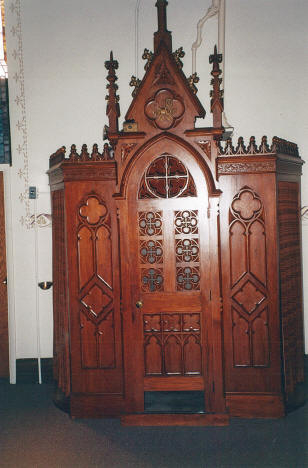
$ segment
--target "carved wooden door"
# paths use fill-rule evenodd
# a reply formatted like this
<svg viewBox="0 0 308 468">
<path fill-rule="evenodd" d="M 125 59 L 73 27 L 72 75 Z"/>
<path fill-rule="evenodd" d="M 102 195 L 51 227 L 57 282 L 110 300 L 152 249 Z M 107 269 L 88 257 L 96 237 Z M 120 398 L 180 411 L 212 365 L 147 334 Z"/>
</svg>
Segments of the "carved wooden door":
<svg viewBox="0 0 308 468">
<path fill-rule="evenodd" d="M 165 145 L 158 145 L 157 150 L 153 149 L 137 163 L 130 179 L 128 202 L 129 253 L 127 260 L 129 267 L 132 328 L 129 334 L 131 367 L 132 371 L 131 384 L 135 410 L 144 411 L 143 392 L 182 391 L 204 391 L 209 374 L 207 348 L 209 344 L 208 305 L 210 293 L 208 285 L 209 271 L 209 257 L 208 196 L 205 178 L 193 157 L 186 152 L 176 148 L 169 152 L 163 151 Z M 204 406 L 207 407 L 207 393 Z"/>
</svg>

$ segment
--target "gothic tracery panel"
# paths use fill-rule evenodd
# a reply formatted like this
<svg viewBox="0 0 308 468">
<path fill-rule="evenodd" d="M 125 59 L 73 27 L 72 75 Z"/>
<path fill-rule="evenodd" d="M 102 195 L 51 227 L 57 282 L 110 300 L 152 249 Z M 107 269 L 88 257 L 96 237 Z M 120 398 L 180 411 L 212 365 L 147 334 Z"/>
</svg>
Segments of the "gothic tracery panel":
<svg viewBox="0 0 308 468">
<path fill-rule="evenodd" d="M 200 267 L 199 244 L 198 210 L 174 211 L 174 218 L 175 250 L 176 276 L 176 287 L 177 291 L 187 291 L 200 290 Z"/>
<path fill-rule="evenodd" d="M 176 239 L 176 261 L 177 263 L 184 262 L 198 262 L 199 260 L 199 244 L 198 239 L 189 239 L 186 238 L 182 239 Z"/>
<path fill-rule="evenodd" d="M 161 210 L 156 212 L 139 212 L 139 236 L 158 236 L 162 235 L 162 214 Z"/>
<path fill-rule="evenodd" d="M 80 314 L 80 324 L 81 346 L 81 354 L 82 368 L 111 368 L 115 367 L 114 338 L 113 311 L 111 311 L 102 322 L 95 324 L 81 313 Z"/>
<path fill-rule="evenodd" d="M 83 368 L 113 368 L 115 364 L 115 347 L 113 306 L 114 300 L 113 294 L 112 265 L 112 246 L 110 234 L 111 229 L 109 212 L 105 201 L 96 194 L 92 193 L 81 202 L 78 209 L 79 226 L 77 232 L 78 267 L 79 275 L 80 326 L 81 358 Z"/>
<path fill-rule="evenodd" d="M 250 367 L 269 367 L 270 349 L 270 341 L 267 314 L 267 309 L 269 293 L 267 287 L 267 268 L 266 235 L 264 220 L 264 207 L 261 199 L 250 187 L 243 187 L 234 197 L 230 207 L 229 220 L 230 269 L 232 309 L 233 362 L 235 367 L 241 366 Z"/>
<path fill-rule="evenodd" d="M 158 269 L 151 268 L 147 269 L 142 269 L 141 271 L 142 291 L 145 292 L 154 292 L 163 291 L 164 287 L 163 282 L 164 284 L 163 277 L 163 273 L 162 269 Z"/>
<path fill-rule="evenodd" d="M 201 331 L 200 320 L 200 314 L 196 313 L 166 313 L 162 312 L 160 313 L 143 315 L 144 335 L 145 376 L 202 375 Z"/>
<path fill-rule="evenodd" d="M 141 290 L 144 292 L 148 292 L 152 293 L 164 290 L 163 256 L 163 215 L 162 211 L 141 211 L 138 213 L 139 231 L 139 255 L 140 273 Z"/>
<path fill-rule="evenodd" d="M 177 289 L 177 290 L 182 291 L 200 290 L 200 274 L 199 267 L 189 267 L 181 268 L 181 267 L 176 269 Z"/>
<path fill-rule="evenodd" d="M 197 234 L 198 232 L 198 210 L 194 210 L 190 211 L 186 210 L 184 211 L 176 211 L 175 214 L 175 234 Z"/>
<path fill-rule="evenodd" d="M 107 209 L 105 204 L 104 203 L 100 203 L 99 199 L 95 196 L 89 196 L 85 202 L 85 203 L 81 205 L 79 212 L 81 217 L 85 219 L 89 224 L 94 225 L 98 223 L 101 219 L 105 217 L 107 213 Z"/>
<path fill-rule="evenodd" d="M 163 244 L 162 240 L 151 240 L 153 239 L 146 241 L 141 240 L 140 243 L 140 257 L 141 263 L 148 263 L 152 264 L 157 263 L 162 263 L 163 261 Z"/>
<path fill-rule="evenodd" d="M 77 236 L 78 261 L 79 283 L 80 289 L 93 277 L 94 273 L 94 261 L 93 242 L 92 231 L 84 225 L 82 225 L 79 230 Z"/>
<path fill-rule="evenodd" d="M 97 229 L 96 234 L 96 252 L 97 272 L 98 276 L 112 289 L 112 283 L 113 285 L 112 276 L 112 269 L 111 246 L 111 239 L 109 230 L 106 226 L 102 226 Z"/>
</svg>

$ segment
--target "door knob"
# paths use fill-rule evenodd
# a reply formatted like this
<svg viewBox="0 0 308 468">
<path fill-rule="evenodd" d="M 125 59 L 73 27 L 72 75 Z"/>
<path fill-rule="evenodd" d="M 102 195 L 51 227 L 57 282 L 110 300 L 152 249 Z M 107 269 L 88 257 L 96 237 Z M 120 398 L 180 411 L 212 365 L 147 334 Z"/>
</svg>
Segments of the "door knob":
<svg viewBox="0 0 308 468">
<path fill-rule="evenodd" d="M 143 304 L 144 303 L 140 300 L 136 302 L 136 307 L 140 309 L 141 307 L 142 309 Z"/>
<path fill-rule="evenodd" d="M 2 284 L 7 285 L 7 278 L 5 278 L 2 282 Z"/>
</svg>

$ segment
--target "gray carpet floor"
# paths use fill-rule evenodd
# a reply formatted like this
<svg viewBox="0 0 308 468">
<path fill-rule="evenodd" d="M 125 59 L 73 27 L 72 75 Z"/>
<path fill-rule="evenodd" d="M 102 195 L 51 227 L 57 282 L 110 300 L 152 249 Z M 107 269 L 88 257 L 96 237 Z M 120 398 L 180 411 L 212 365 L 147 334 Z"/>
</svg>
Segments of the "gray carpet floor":
<svg viewBox="0 0 308 468">
<path fill-rule="evenodd" d="M 71 420 L 69 416 L 54 406 L 52 401 L 53 385 L 45 384 L 41 385 L 27 384 L 10 385 L 2 381 L 0 385 L 0 466 L 7 468 L 83 468 L 96 467 L 111 468 L 115 467 L 128 468 L 157 468 L 181 467 L 207 468 L 224 467 L 301 468 L 308 467 L 308 405 L 294 411 L 285 418 L 274 420 L 253 420 L 233 419 L 228 427 L 145 427 L 122 427 L 117 419 L 97 420 Z"/>
</svg>

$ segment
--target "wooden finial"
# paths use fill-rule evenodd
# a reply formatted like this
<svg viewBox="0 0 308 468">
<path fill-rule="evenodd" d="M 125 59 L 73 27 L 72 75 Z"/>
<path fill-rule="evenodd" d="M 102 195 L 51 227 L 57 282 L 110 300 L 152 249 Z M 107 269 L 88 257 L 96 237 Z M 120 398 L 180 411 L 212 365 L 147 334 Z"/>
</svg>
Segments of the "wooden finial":
<svg viewBox="0 0 308 468">
<path fill-rule="evenodd" d="M 118 88 L 117 84 L 115 83 L 118 79 L 116 75 L 115 71 L 118 67 L 118 62 L 113 59 L 113 53 L 111 50 L 110 55 L 110 60 L 105 62 L 105 67 L 108 71 L 107 81 L 108 79 L 109 83 L 107 84 L 108 94 L 106 97 L 107 103 L 106 113 L 108 117 L 109 121 L 109 132 L 114 133 L 118 132 L 118 118 L 120 115 L 120 110 L 118 102 L 119 100 L 119 96 L 117 96 L 116 92 Z"/>
<path fill-rule="evenodd" d="M 222 55 L 217 53 L 217 47 L 215 44 L 214 50 L 214 54 L 209 56 L 209 62 L 213 64 L 213 68 L 211 74 L 214 77 L 211 81 L 211 85 L 213 85 L 213 89 L 210 94 L 212 99 L 211 100 L 211 111 L 213 114 L 213 128 L 222 128 L 223 97 L 223 90 L 220 90 L 220 85 L 222 81 L 220 77 L 221 71 L 218 64 L 222 62 Z"/>
<path fill-rule="evenodd" d="M 166 9 L 168 4 L 167 0 L 157 0 L 156 4 L 158 17 L 158 31 L 154 33 L 154 53 L 156 53 L 161 42 L 164 41 L 169 51 L 172 52 L 172 38 L 171 34 L 167 29 L 167 16 Z"/>
</svg>

